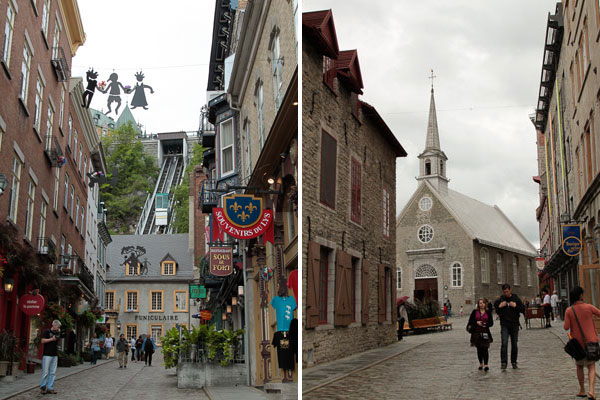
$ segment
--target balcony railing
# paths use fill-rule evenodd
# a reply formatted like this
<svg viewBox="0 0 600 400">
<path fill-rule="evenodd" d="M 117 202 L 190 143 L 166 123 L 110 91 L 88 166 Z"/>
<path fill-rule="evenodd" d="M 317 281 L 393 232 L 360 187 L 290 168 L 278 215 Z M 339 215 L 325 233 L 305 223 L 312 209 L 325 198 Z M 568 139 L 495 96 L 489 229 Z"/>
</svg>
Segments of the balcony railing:
<svg viewBox="0 0 600 400">
<path fill-rule="evenodd" d="M 62 47 L 58 46 L 59 47 L 53 47 L 52 64 L 55 70 L 58 80 L 62 82 L 68 81 L 70 77 L 70 71 L 69 66 L 66 59 L 65 53 Z"/>
<path fill-rule="evenodd" d="M 219 198 L 219 194 L 220 193 L 213 191 L 217 189 L 217 180 L 206 180 L 202 182 L 200 197 L 199 199 L 200 207 L 203 213 L 212 213 L 212 209 L 218 205 Z"/>
<path fill-rule="evenodd" d="M 63 152 L 61 148 L 57 137 L 52 135 L 47 135 L 45 143 L 45 153 L 53 167 L 62 167 L 64 163 L 61 158 L 62 157 L 64 158 Z"/>
<path fill-rule="evenodd" d="M 55 245 L 50 238 L 42 237 L 38 237 L 38 254 L 42 259 L 50 264 L 55 264 L 57 259 L 57 249 Z"/>
<path fill-rule="evenodd" d="M 90 291 L 90 292 L 94 293 L 94 280 L 92 275 L 85 263 L 78 257 L 77 263 L 78 265 L 78 270 L 77 275 L 82 282 Z"/>
<path fill-rule="evenodd" d="M 61 257 L 61 264 L 57 265 L 60 275 L 66 277 L 75 277 L 92 293 L 94 293 L 94 280 L 91 273 L 82 259 L 76 255 L 63 254 Z"/>
</svg>

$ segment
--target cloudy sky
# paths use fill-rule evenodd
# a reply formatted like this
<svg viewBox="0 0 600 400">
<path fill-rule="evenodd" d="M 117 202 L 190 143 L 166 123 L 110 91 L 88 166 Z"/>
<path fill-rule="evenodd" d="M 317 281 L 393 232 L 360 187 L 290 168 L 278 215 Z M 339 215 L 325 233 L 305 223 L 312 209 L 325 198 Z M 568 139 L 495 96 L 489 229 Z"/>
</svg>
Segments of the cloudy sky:
<svg viewBox="0 0 600 400">
<path fill-rule="evenodd" d="M 137 109 L 132 110 L 135 118 L 151 133 L 183 130 L 194 131 L 198 129 L 200 109 L 207 99 L 205 94 L 212 37 L 215 0 L 173 0 L 167 6 L 164 1 L 152 0 L 80 0 L 78 3 L 87 39 L 85 45 L 80 47 L 73 61 L 72 75 L 85 77 L 85 73 L 91 66 L 100 73 L 98 81 L 106 80 L 113 71 L 117 73 L 123 85 L 135 86 L 136 80 L 134 74 L 141 69 L 145 76 L 144 83 L 152 87 L 155 93 L 146 92 L 149 110 Z M 96 92 L 90 107 L 106 111 L 108 95 Z M 131 101 L 133 94 L 125 95 L 119 112 L 123 110 L 127 99 Z M 108 114 L 116 119 L 115 113 Z M 117 107 L 113 102 L 112 109 Z"/>
<path fill-rule="evenodd" d="M 548 12 L 554 13 L 556 1 L 543 0 L 529 1 L 516 0 L 486 1 L 458 0 L 449 1 L 433 0 L 411 1 L 303 0 L 303 11 L 332 9 L 340 50 L 357 49 L 365 88 L 363 100 L 375 106 L 408 153 L 408 157 L 397 160 L 397 210 L 399 214 L 417 186 L 418 154 L 424 151 L 430 95 L 430 69 L 434 70 L 435 97 L 441 145 L 448 158 L 447 175 L 451 180 L 448 187 L 491 205 L 498 205 L 529 240 L 538 248 L 539 241 L 535 210 L 538 204 L 538 188 L 531 178 L 538 173 L 535 130 L 528 117 L 535 109 L 539 87 L 544 39 Z"/>
</svg>

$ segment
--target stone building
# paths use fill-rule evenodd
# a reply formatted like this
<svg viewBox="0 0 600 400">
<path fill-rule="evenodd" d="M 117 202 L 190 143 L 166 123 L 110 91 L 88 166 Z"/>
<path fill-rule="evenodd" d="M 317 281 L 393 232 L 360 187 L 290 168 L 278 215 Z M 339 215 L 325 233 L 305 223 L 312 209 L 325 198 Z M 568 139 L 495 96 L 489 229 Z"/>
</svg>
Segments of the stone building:
<svg viewBox="0 0 600 400">
<path fill-rule="evenodd" d="M 488 205 L 448 188 L 447 165 L 448 158 L 441 148 L 437 122 L 433 88 L 432 86 L 425 150 L 418 156 L 420 165 L 417 189 L 399 215 L 397 225 L 397 285 L 398 297 L 409 296 L 411 302 L 417 299 L 421 301 L 433 300 L 441 303 L 450 300 L 454 311 L 463 305 L 466 311 L 473 307 L 479 297 L 494 299 L 502 293 L 501 284 L 508 283 L 513 287 L 513 291 L 521 297 L 531 298 L 537 291 L 537 273 L 534 264 L 537 253 L 535 248 L 518 230 L 498 207 Z"/>
<path fill-rule="evenodd" d="M 339 51 L 332 10 L 303 13 L 302 23 L 303 101 L 302 108 L 303 130 L 303 206 L 304 210 L 302 252 L 303 315 L 302 360 L 305 367 L 341 358 L 359 352 L 395 342 L 396 300 L 396 234 L 395 227 L 396 158 L 406 156 L 406 152 L 374 107 L 359 99 L 363 86 L 357 50 Z"/>
<path fill-rule="evenodd" d="M 600 307 L 600 260 L 599 256 L 600 228 L 600 120 L 597 116 L 600 112 L 599 99 L 600 79 L 596 73 L 600 60 L 600 45 L 595 38 L 600 27 L 600 6 L 595 2 L 579 2 L 570 0 L 557 3 L 554 14 L 548 14 L 547 26 L 543 46 L 543 55 L 537 108 L 532 118 L 536 131 L 538 150 L 538 176 L 533 178 L 539 185 L 539 205 L 536 211 L 540 235 L 540 255 L 543 259 L 542 284 L 556 290 L 563 301 L 562 314 L 566 307 L 569 292 L 575 285 L 584 287 L 585 301 Z M 563 229 L 565 225 L 578 226 L 581 233 L 580 252 L 569 255 L 563 250 Z"/>
<path fill-rule="evenodd" d="M 175 234 L 171 235 L 112 235 L 113 241 L 108 247 L 106 256 L 108 265 L 105 309 L 107 316 L 107 326 L 112 335 L 116 337 L 122 332 L 128 338 L 142 334 L 151 334 L 157 344 L 160 344 L 160 337 L 165 335 L 166 331 L 178 324 L 189 327 L 191 322 L 191 311 L 189 293 L 189 285 L 193 279 L 193 269 L 194 265 L 193 250 L 190 246 L 188 234 Z"/>
</svg>

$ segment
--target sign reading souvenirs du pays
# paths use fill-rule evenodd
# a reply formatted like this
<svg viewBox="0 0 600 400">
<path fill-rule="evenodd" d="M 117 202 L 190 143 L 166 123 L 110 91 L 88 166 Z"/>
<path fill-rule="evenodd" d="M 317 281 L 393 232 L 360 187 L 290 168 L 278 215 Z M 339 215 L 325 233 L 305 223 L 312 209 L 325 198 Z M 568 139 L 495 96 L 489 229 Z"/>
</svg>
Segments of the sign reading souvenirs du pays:
<svg viewBox="0 0 600 400">
<path fill-rule="evenodd" d="M 218 228 L 230 236 L 240 239 L 249 239 L 264 235 L 265 241 L 273 242 L 273 211 L 268 209 L 263 209 L 263 205 L 262 198 L 257 198 L 251 195 L 241 195 L 237 194 L 224 197 L 223 202 L 223 208 L 213 208 L 213 214 L 216 224 L 213 224 L 216 235 L 213 235 L 214 238 L 223 236 L 218 232 Z"/>
<path fill-rule="evenodd" d="M 232 274 L 233 270 L 233 251 L 232 247 L 211 247 L 209 251 L 210 267 L 210 274 L 217 276 L 227 276 Z"/>
<path fill-rule="evenodd" d="M 565 254 L 569 256 L 577 256 L 581 251 L 582 246 L 581 235 L 581 225 L 566 224 L 562 226 L 562 249 Z"/>
</svg>

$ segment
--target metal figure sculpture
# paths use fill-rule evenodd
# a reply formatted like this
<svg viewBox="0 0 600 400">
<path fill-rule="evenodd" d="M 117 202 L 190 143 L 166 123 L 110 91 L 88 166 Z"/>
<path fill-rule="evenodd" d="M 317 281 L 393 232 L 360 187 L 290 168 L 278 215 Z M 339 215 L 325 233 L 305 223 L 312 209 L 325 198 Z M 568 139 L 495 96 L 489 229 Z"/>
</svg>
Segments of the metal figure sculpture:
<svg viewBox="0 0 600 400">
<path fill-rule="evenodd" d="M 97 88 L 97 81 L 98 73 L 93 70 L 91 67 L 86 73 L 87 83 L 87 87 L 82 97 L 83 102 L 82 107 L 89 108 L 92 99 L 96 88 Z"/>
<path fill-rule="evenodd" d="M 150 93 L 153 94 L 154 92 L 152 87 L 148 85 L 143 84 L 142 82 L 144 78 L 144 75 L 141 71 L 137 73 L 136 72 L 135 76 L 138 82 L 134 88 L 134 93 L 133 97 L 131 101 L 131 108 L 134 109 L 138 107 L 142 107 L 143 109 L 147 110 L 148 103 L 147 102 L 145 93 L 145 89 L 150 89 Z"/>
<path fill-rule="evenodd" d="M 118 111 L 121 105 L 121 88 L 125 93 L 129 93 L 128 92 L 127 88 L 122 85 L 118 80 L 118 74 L 113 72 L 109 77 L 108 81 L 110 82 L 105 90 L 98 88 L 101 92 L 106 94 L 106 92 L 110 90 L 109 96 L 107 102 L 108 111 L 107 114 L 111 113 L 111 104 L 116 101 L 117 107 L 114 114 L 118 114 Z"/>
</svg>

